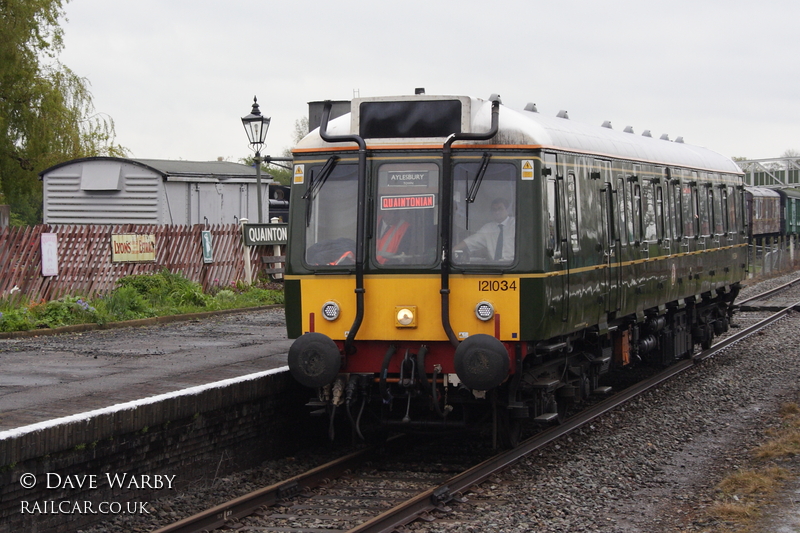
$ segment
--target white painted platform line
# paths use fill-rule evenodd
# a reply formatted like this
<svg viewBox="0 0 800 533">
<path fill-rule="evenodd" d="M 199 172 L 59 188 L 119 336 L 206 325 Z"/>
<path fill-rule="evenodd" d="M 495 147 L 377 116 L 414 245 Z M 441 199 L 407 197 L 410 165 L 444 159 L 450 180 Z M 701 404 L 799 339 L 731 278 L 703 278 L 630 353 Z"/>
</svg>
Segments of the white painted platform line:
<svg viewBox="0 0 800 533">
<path fill-rule="evenodd" d="M 288 371 L 288 366 L 286 366 L 251 374 L 196 386 L 181 390 L 140 399 L 82 413 L 45 421 L 0 432 L 0 441 L 39 431 L 64 424 L 82 421 L 87 421 L 96 416 L 132 409 L 145 405 L 159 402 L 171 398 L 195 395 L 204 391 L 216 388 L 222 388 L 237 383 L 254 380 L 269 375 Z"/>
</svg>

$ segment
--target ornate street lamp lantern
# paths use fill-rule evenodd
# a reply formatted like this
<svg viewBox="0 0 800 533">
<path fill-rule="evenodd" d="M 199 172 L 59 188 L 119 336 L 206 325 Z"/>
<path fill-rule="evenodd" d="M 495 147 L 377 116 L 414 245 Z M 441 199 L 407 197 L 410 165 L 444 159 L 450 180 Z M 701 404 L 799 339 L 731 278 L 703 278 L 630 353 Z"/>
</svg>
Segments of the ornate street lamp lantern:
<svg viewBox="0 0 800 533">
<path fill-rule="evenodd" d="M 241 119 L 252 148 L 255 152 L 254 162 L 256 166 L 257 189 L 258 211 L 258 222 L 262 224 L 262 200 L 261 177 L 261 166 L 262 160 L 260 151 L 264 144 L 269 127 L 270 121 L 270 117 L 263 117 L 259 109 L 256 96 L 252 108 L 251 113 Z"/>
</svg>

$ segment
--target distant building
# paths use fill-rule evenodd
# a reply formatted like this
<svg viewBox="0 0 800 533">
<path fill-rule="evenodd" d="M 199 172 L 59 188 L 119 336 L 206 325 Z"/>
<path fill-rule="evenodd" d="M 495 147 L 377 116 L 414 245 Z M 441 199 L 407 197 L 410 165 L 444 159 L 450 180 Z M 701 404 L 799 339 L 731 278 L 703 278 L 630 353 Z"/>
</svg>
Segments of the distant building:
<svg viewBox="0 0 800 533">
<path fill-rule="evenodd" d="M 246 217 L 251 223 L 258 222 L 257 204 L 256 171 L 254 167 L 223 161 L 203 162 L 102 157 L 92 157 L 68 161 L 54 166 L 40 173 L 43 184 L 43 222 L 47 224 L 121 224 L 125 223 L 169 225 L 232 224 Z M 263 222 L 270 222 L 270 189 L 275 189 L 270 175 L 262 172 Z"/>
</svg>

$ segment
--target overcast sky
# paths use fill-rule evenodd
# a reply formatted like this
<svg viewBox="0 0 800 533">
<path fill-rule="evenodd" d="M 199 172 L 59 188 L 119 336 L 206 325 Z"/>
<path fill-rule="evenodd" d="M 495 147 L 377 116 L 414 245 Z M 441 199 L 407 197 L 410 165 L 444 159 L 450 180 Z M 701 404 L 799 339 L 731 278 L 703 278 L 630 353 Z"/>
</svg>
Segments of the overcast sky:
<svg viewBox="0 0 800 533">
<path fill-rule="evenodd" d="M 357 0 L 322 1 L 304 0 L 71 0 L 66 6 L 64 64 L 90 81 L 96 109 L 114 119 L 118 142 L 130 150 L 132 157 L 207 161 L 221 157 L 234 162 L 251 154 L 240 118 L 248 114 L 255 94 L 264 114 L 272 118 L 265 152 L 276 157 L 293 144 L 294 121 L 306 115 L 308 101 L 414 93 L 415 87 L 424 87 L 428 94 L 453 94 L 488 98 L 491 93 L 500 93 L 504 104 L 517 110 L 534 101 L 541 113 L 554 115 L 564 108 L 572 120 L 599 125 L 607 119 L 619 130 L 630 124 L 638 135 L 647 128 L 657 137 L 664 133 L 727 155 L 753 158 L 779 157 L 788 149 L 800 150 L 800 72 L 798 68 L 800 4 L 796 0 L 728 1 L 679 0 L 661 1 L 406 0 L 399 2 Z"/>
</svg>

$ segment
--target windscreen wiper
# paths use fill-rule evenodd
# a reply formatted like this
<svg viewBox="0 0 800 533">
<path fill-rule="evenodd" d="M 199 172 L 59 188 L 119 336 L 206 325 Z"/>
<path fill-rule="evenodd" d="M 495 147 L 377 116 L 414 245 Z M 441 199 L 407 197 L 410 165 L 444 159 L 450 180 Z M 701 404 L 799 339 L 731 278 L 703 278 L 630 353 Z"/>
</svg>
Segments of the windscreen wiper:
<svg viewBox="0 0 800 533">
<path fill-rule="evenodd" d="M 479 189 L 486 172 L 491 156 L 489 153 L 484 153 L 478 172 L 466 197 L 466 201 L 469 203 L 474 203 Z"/>
<path fill-rule="evenodd" d="M 331 156 L 326 162 L 320 172 L 319 176 L 315 181 L 313 171 L 311 172 L 309 180 L 309 187 L 305 193 L 301 198 L 307 201 L 307 206 L 306 212 L 307 218 L 307 228 L 310 224 L 311 216 L 314 199 L 332 172 L 339 159 L 339 156 Z"/>
<path fill-rule="evenodd" d="M 466 229 L 469 230 L 469 205 L 475 201 L 479 189 L 486 172 L 491 156 L 492 155 L 487 152 L 483 156 L 478 172 L 469 190 L 466 195 L 465 216 L 466 214 Z"/>
</svg>

